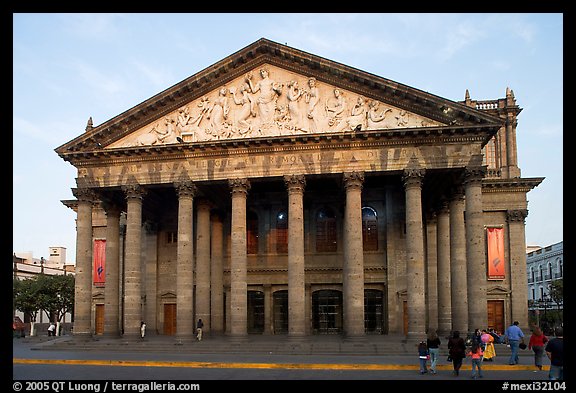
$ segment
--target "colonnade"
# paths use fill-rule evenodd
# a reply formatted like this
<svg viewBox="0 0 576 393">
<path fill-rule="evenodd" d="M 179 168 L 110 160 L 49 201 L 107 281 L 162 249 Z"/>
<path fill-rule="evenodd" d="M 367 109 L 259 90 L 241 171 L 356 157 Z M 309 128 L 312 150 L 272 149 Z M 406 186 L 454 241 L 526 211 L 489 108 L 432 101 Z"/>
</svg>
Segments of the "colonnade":
<svg viewBox="0 0 576 393">
<path fill-rule="evenodd" d="M 437 277 L 438 320 L 429 323 L 441 332 L 456 330 L 466 332 L 471 327 L 487 327 L 485 242 L 483 230 L 481 181 L 484 175 L 484 167 L 465 169 L 462 182 L 449 193 L 437 213 Z M 196 188 L 193 182 L 180 182 L 175 185 L 178 197 L 178 218 L 176 276 L 177 305 L 176 336 L 179 340 L 191 339 L 194 334 L 194 318 L 203 318 L 205 331 L 224 333 L 223 289 L 223 259 L 222 251 L 223 223 L 219 217 L 210 217 L 210 206 L 204 202 L 197 203 L 197 221 L 194 229 L 193 220 Z M 119 308 L 119 207 L 103 203 L 107 216 L 105 311 L 105 334 L 120 335 L 118 320 L 122 317 L 125 337 L 138 336 L 141 317 L 141 259 L 142 201 L 146 193 L 145 187 L 137 185 L 123 186 L 127 209 L 124 273 L 124 306 Z M 362 202 L 363 172 L 348 172 L 343 174 L 343 183 L 346 194 L 344 221 L 343 309 L 345 335 L 351 337 L 364 336 L 364 270 L 362 232 Z M 422 204 L 422 183 L 427 171 L 418 167 L 410 167 L 403 172 L 406 209 L 406 283 L 408 323 L 408 337 L 421 338 L 426 332 L 426 275 Z M 288 195 L 288 295 L 289 336 L 296 338 L 306 335 L 306 307 L 304 271 L 304 211 L 303 200 L 306 184 L 305 175 L 286 175 L 284 181 Z M 247 241 L 246 202 L 250 187 L 249 179 L 230 179 L 229 184 L 231 195 L 231 248 L 230 265 L 229 334 L 233 337 L 247 336 Z M 78 188 L 73 190 L 78 200 L 76 274 L 75 335 L 90 335 L 93 331 L 91 324 L 92 220 L 92 204 L 98 199 L 95 190 Z M 195 229 L 197 250 L 193 250 Z"/>
</svg>

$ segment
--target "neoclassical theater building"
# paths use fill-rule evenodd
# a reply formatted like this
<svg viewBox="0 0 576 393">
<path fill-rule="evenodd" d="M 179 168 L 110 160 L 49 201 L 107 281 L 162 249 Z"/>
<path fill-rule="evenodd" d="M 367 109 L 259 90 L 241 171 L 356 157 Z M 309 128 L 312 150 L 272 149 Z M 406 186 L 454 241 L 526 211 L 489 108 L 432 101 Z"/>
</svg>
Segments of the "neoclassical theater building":
<svg viewBox="0 0 576 393">
<path fill-rule="evenodd" d="M 146 322 L 148 334 L 171 335 L 180 340 L 193 338 L 197 319 L 203 319 L 205 335 L 243 338 L 250 334 L 282 335 L 297 338 L 326 334 L 361 337 L 372 334 L 396 334 L 421 338 L 430 327 L 442 333 L 489 327 L 502 331 L 515 320 L 528 327 L 525 221 L 527 214 L 527 193 L 544 178 L 522 178 L 517 157 L 517 117 L 521 110 L 509 88 L 501 99 L 473 101 L 466 90 L 465 101 L 457 102 L 262 38 L 96 127 L 91 118 L 82 134 L 54 150 L 78 170 L 73 199 L 62 202 L 77 213 L 76 276 L 74 334 L 80 336 L 103 335 L 137 337 L 142 320 Z"/>
</svg>

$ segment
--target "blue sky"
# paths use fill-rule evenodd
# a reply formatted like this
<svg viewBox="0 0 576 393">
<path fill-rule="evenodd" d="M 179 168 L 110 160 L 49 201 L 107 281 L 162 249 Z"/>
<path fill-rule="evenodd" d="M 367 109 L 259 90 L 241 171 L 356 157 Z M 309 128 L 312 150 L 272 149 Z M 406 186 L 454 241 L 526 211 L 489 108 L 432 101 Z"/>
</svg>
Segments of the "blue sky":
<svg viewBox="0 0 576 393">
<path fill-rule="evenodd" d="M 67 247 L 67 262 L 74 262 L 76 249 L 75 213 L 59 201 L 73 198 L 70 188 L 75 187 L 76 169 L 56 154 L 54 149 L 83 133 L 89 116 L 98 125 L 123 112 L 261 38 L 266 38 L 455 101 L 462 101 L 468 88 L 472 99 L 483 100 L 503 98 L 507 87 L 512 89 L 522 111 L 518 119 L 517 146 L 522 177 L 546 177 L 542 184 L 528 193 L 529 214 L 526 220 L 526 241 L 528 245 L 550 245 L 563 240 L 563 15 L 550 13 L 348 14 L 296 14 L 282 13 L 202 14 L 137 13 L 131 14 L 15 13 L 13 17 L 13 252 L 32 252 L 35 258 L 47 257 L 49 246 Z"/>
</svg>

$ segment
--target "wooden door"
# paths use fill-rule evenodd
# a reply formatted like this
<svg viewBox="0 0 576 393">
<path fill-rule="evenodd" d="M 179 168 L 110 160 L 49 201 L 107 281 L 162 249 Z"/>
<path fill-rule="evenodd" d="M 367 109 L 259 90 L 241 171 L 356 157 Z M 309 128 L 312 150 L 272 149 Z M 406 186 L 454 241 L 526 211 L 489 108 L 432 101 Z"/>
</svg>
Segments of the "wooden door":
<svg viewBox="0 0 576 393">
<path fill-rule="evenodd" d="M 95 334 L 98 335 L 102 335 L 104 332 L 104 309 L 105 305 L 103 304 L 96 304 L 95 313 Z"/>
<path fill-rule="evenodd" d="M 408 318 L 407 301 L 403 301 L 403 334 L 406 335 L 408 334 Z"/>
<path fill-rule="evenodd" d="M 488 324 L 488 329 L 492 328 L 496 330 L 499 334 L 503 334 L 505 329 L 504 318 L 504 301 L 500 300 L 491 300 L 487 302 Z"/>
<path fill-rule="evenodd" d="M 164 335 L 174 335 L 176 332 L 176 304 L 164 304 L 164 323 L 163 327 Z"/>
</svg>

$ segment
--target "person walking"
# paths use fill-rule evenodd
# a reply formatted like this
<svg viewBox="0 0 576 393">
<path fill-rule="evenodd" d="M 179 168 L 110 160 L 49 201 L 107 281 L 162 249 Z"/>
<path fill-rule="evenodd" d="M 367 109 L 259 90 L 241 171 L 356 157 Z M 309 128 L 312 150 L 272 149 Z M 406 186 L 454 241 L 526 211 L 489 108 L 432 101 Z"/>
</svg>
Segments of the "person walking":
<svg viewBox="0 0 576 393">
<path fill-rule="evenodd" d="M 514 365 L 519 363 L 519 359 L 518 352 L 520 343 L 524 343 L 524 334 L 518 325 L 519 325 L 519 321 L 514 321 L 512 325 L 511 325 L 506 329 L 505 334 L 506 341 L 509 346 L 511 350 L 511 354 L 508 363 L 510 365 Z"/>
<path fill-rule="evenodd" d="M 56 328 L 53 322 L 51 322 L 48 328 L 48 336 L 55 336 L 55 328 Z"/>
<path fill-rule="evenodd" d="M 486 361 L 493 361 L 496 355 L 494 343 L 494 338 L 487 330 L 483 329 L 482 332 L 481 339 L 482 343 L 484 346 L 483 353 L 484 351 L 483 360 Z"/>
<path fill-rule="evenodd" d="M 140 330 L 142 340 L 145 336 L 146 330 L 146 326 L 145 321 L 144 323 L 142 320 Z"/>
<path fill-rule="evenodd" d="M 532 349 L 534 353 L 534 363 L 538 370 L 542 370 L 543 362 L 543 358 L 545 345 L 549 340 L 543 333 L 540 327 L 535 326 L 529 340 L 528 347 L 529 350 Z"/>
<path fill-rule="evenodd" d="M 551 362 L 549 373 L 549 380 L 564 380 L 563 377 L 563 328 L 558 326 L 555 330 L 555 338 L 550 339 L 546 345 L 545 350 L 547 356 Z"/>
<path fill-rule="evenodd" d="M 202 333 L 204 324 L 203 323 L 202 319 L 198 319 L 197 326 L 196 325 L 197 331 L 197 335 L 196 337 L 198 341 L 201 341 L 202 339 Z"/>
<path fill-rule="evenodd" d="M 452 335 L 448 342 L 449 356 L 453 364 L 453 374 L 458 377 L 459 371 L 462 365 L 462 362 L 466 355 L 465 354 L 466 346 L 464 340 L 460 335 L 459 331 L 455 330 Z"/>
<path fill-rule="evenodd" d="M 427 373 L 427 362 L 429 358 L 429 353 L 426 341 L 421 341 L 418 345 L 419 364 L 420 368 L 420 374 L 424 374 Z"/>
<path fill-rule="evenodd" d="M 436 374 L 436 367 L 440 352 L 440 347 L 441 341 L 437 334 L 436 330 L 431 329 L 428 334 L 426 343 L 430 356 L 430 371 L 432 375 Z"/>
<path fill-rule="evenodd" d="M 470 350 L 466 355 L 471 357 L 472 367 L 472 378 L 475 379 L 479 378 L 483 378 L 482 367 L 483 352 L 481 346 L 480 342 L 473 342 Z"/>
</svg>

